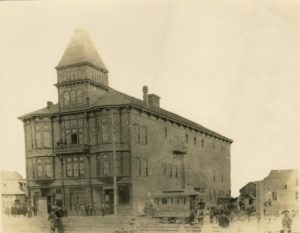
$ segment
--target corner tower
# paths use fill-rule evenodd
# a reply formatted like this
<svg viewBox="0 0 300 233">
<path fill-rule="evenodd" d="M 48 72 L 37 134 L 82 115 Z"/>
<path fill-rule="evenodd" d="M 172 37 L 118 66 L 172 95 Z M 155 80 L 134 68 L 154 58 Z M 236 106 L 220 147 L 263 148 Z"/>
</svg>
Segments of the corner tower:
<svg viewBox="0 0 300 233">
<path fill-rule="evenodd" d="M 80 108 L 86 107 L 100 95 L 105 93 L 108 88 L 108 71 L 95 48 L 87 32 L 82 29 L 77 29 L 70 41 L 56 69 L 57 71 L 57 82 L 59 105 L 60 109 L 64 110 Z"/>
</svg>

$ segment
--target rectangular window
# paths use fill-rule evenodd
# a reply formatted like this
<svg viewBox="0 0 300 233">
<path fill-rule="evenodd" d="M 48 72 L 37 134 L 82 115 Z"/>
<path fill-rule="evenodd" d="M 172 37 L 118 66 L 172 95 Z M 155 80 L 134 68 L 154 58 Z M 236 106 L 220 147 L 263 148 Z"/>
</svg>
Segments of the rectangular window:
<svg viewBox="0 0 300 233">
<path fill-rule="evenodd" d="M 166 138 L 168 134 L 168 130 L 167 127 L 164 128 L 165 136 Z"/>
<path fill-rule="evenodd" d="M 73 177 L 79 177 L 79 166 L 78 159 L 79 158 L 75 157 L 74 156 L 72 165 L 73 167 Z"/>
<path fill-rule="evenodd" d="M 102 127 L 102 139 L 103 143 L 107 143 L 109 140 L 108 130 L 108 126 L 106 125 L 102 125 L 101 129 Z"/>
<path fill-rule="evenodd" d="M 297 191 L 295 194 L 295 199 L 298 200 L 299 200 L 299 193 Z"/>
<path fill-rule="evenodd" d="M 42 158 L 37 158 L 35 159 L 34 168 L 36 176 L 33 177 L 40 178 L 52 178 L 53 176 L 53 162 L 52 157 L 40 157 Z"/>
<path fill-rule="evenodd" d="M 272 192 L 272 200 L 276 201 L 277 199 L 277 194 L 274 190 L 274 192 Z"/>
<path fill-rule="evenodd" d="M 143 164 L 144 176 L 148 176 L 148 160 L 147 159 L 143 159 Z"/>
<path fill-rule="evenodd" d="M 37 148 L 41 148 L 42 146 L 42 132 L 36 132 L 36 146 Z"/>
<path fill-rule="evenodd" d="M 110 176 L 110 163 L 109 158 L 107 154 L 103 154 L 102 156 L 103 170 L 103 176 Z"/>
<path fill-rule="evenodd" d="M 188 143 L 189 137 L 188 133 L 187 135 L 186 133 L 186 143 Z"/>
<path fill-rule="evenodd" d="M 169 164 L 169 170 L 168 168 L 169 172 L 169 176 L 172 177 L 173 173 L 172 170 L 172 166 L 173 165 Z"/>
<path fill-rule="evenodd" d="M 38 178 L 42 178 L 43 176 L 43 163 L 42 159 L 37 159 L 37 176 Z"/>
<path fill-rule="evenodd" d="M 141 138 L 141 141 L 143 145 L 147 144 L 147 128 L 144 126 L 142 126 L 141 129 L 141 136 L 140 134 Z"/>
<path fill-rule="evenodd" d="M 67 171 L 67 177 L 72 177 L 73 176 L 72 171 L 72 163 L 67 163 L 66 167 Z"/>
<path fill-rule="evenodd" d="M 136 143 L 140 143 L 140 129 L 139 125 L 135 125 L 134 127 L 134 131 L 135 141 Z"/>
<path fill-rule="evenodd" d="M 51 143 L 50 145 L 51 141 L 50 143 L 51 136 L 50 138 L 50 132 L 46 131 L 44 131 L 44 146 L 47 147 L 51 147 Z"/>
<path fill-rule="evenodd" d="M 139 176 L 137 177 L 141 176 L 141 159 L 140 158 L 136 158 L 136 176 Z"/>
<path fill-rule="evenodd" d="M 129 154 L 128 152 L 124 152 L 120 155 L 122 155 L 121 170 L 122 176 L 129 176 L 130 174 L 130 165 Z"/>
<path fill-rule="evenodd" d="M 197 139 L 195 135 L 194 140 L 194 145 L 198 144 L 197 143 Z"/>
<path fill-rule="evenodd" d="M 49 178 L 53 177 L 52 161 L 50 158 L 45 158 L 45 177 Z"/>
<path fill-rule="evenodd" d="M 97 156 L 97 172 L 100 177 L 105 177 L 114 175 L 112 173 L 112 153 L 104 153 Z"/>
<path fill-rule="evenodd" d="M 70 145 L 71 144 L 73 145 L 78 144 L 82 144 L 83 142 L 83 119 L 76 119 L 74 120 L 65 120 L 62 125 L 64 129 L 63 130 L 63 137 L 66 142 L 66 144 Z"/>
<path fill-rule="evenodd" d="M 175 178 L 178 178 L 178 166 L 175 165 L 174 168 Z"/>
<path fill-rule="evenodd" d="M 78 144 L 78 137 L 77 130 L 76 129 L 72 129 L 71 140 L 71 144 Z"/>
<path fill-rule="evenodd" d="M 167 198 L 162 198 L 162 204 L 165 205 L 167 204 Z"/>
<path fill-rule="evenodd" d="M 119 152 L 117 155 L 116 153 L 115 164 L 115 170 L 116 168 L 115 172 L 116 177 L 117 176 L 121 176 L 121 155 Z"/>
<path fill-rule="evenodd" d="M 85 160 L 83 156 L 71 156 L 66 159 L 66 176 L 69 177 L 73 177 L 75 178 L 80 177 L 84 177 L 85 175 Z"/>
</svg>

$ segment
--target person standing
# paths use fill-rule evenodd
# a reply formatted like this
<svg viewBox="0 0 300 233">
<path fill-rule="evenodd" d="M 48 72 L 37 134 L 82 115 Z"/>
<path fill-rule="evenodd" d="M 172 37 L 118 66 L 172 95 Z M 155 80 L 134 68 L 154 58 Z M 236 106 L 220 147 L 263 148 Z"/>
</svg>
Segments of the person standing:
<svg viewBox="0 0 300 233">
<path fill-rule="evenodd" d="M 57 228 L 57 218 L 55 213 L 54 210 L 51 210 L 50 214 L 48 216 L 48 220 L 50 223 L 50 231 L 51 233 L 55 233 L 55 229 Z"/>
<path fill-rule="evenodd" d="M 284 213 L 282 220 L 282 231 L 281 229 L 280 233 L 286 233 L 284 232 L 290 233 L 291 231 L 292 223 L 292 219 L 289 215 L 289 211 L 288 210 L 284 210 L 286 211 L 283 211 L 283 215 Z"/>
</svg>

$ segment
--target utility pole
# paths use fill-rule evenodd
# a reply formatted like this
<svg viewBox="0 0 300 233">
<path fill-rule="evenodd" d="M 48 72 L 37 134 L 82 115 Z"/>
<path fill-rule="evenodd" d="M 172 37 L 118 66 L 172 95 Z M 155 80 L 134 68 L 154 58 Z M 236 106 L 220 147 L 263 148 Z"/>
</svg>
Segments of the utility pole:
<svg viewBox="0 0 300 233">
<path fill-rule="evenodd" d="M 111 124 L 112 128 L 111 132 L 112 144 L 112 158 L 113 164 L 112 162 L 113 170 L 113 182 L 114 200 L 114 215 L 117 215 L 118 203 L 118 196 L 117 179 L 116 161 L 116 159 L 115 142 L 115 136 L 114 138 L 115 133 L 114 116 L 114 112 L 112 108 L 111 111 Z"/>
</svg>

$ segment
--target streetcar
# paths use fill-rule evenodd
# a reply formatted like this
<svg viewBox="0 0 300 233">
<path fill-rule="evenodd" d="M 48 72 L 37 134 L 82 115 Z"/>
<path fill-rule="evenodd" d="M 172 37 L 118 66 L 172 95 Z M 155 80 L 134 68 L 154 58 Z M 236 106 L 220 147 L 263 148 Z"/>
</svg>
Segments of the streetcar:
<svg viewBox="0 0 300 233">
<path fill-rule="evenodd" d="M 155 209 L 154 213 L 154 217 L 159 219 L 163 223 L 167 223 L 165 222 L 172 223 L 179 222 L 181 223 L 188 222 L 190 217 L 191 213 L 197 204 L 202 198 L 201 193 L 193 190 L 192 191 L 182 190 L 177 191 L 164 191 L 160 193 L 153 195 Z"/>
</svg>

